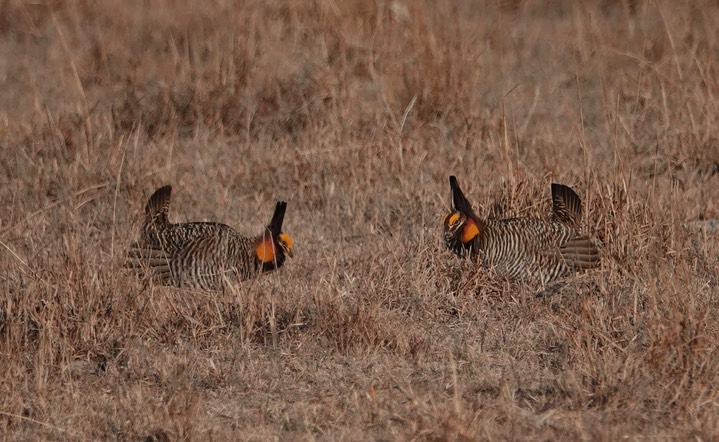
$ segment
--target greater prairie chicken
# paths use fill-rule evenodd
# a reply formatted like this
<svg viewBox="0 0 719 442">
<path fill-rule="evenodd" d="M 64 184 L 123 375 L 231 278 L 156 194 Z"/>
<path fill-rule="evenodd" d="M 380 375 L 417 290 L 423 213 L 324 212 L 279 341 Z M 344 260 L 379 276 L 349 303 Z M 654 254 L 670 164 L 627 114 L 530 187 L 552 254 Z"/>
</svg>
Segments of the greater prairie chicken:
<svg viewBox="0 0 719 442">
<path fill-rule="evenodd" d="M 599 265 L 598 249 L 589 238 L 581 233 L 582 203 L 577 194 L 569 187 L 555 183 L 551 185 L 553 210 L 551 219 L 528 217 L 501 219 L 483 219 L 477 216 L 462 191 L 455 176 L 450 176 L 450 186 L 452 194 L 452 210 L 443 220 L 445 245 L 457 255 L 476 257 L 486 268 L 493 268 L 500 274 L 512 280 L 527 280 L 540 282 L 544 284 L 579 270 L 593 268 Z"/>
<path fill-rule="evenodd" d="M 293 239 L 281 230 L 287 202 L 278 202 L 272 218 L 262 234 L 252 237 L 243 236 L 227 225 L 213 222 L 193 222 L 173 224 L 168 219 L 171 194 L 171 186 L 165 186 L 158 189 L 149 199 L 145 209 L 145 219 L 139 240 L 130 250 L 128 263 L 130 267 L 148 269 L 153 279 L 160 284 L 215 290 L 221 289 L 226 278 L 244 280 L 278 268 L 284 264 L 286 256 L 292 257 Z"/>
</svg>

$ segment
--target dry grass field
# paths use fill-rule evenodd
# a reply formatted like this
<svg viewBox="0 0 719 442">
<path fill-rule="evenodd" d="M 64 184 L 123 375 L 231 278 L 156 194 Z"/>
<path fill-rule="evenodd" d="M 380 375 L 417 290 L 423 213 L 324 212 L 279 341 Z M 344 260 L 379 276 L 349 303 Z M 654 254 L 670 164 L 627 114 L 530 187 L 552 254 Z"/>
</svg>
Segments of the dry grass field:
<svg viewBox="0 0 719 442">
<path fill-rule="evenodd" d="M 0 433 L 3 440 L 648 440 L 716 440 L 719 436 L 719 253 L 719 4 L 709 1 L 412 1 L 408 0 L 170 1 L 0 1 Z M 455 173 L 480 214 L 502 217 L 549 214 L 549 183 L 570 184 L 585 201 L 585 229 L 601 246 L 602 268 L 565 280 L 538 298 L 536 287 L 511 284 L 442 248 L 440 222 L 449 205 L 448 175 Z M 246 234 L 259 233 L 280 198 L 289 202 L 284 229 L 295 238 L 295 256 L 279 271 L 214 294 L 152 285 L 123 270 L 123 255 L 137 237 L 148 195 L 165 183 L 174 185 L 172 221 L 219 220 Z"/>
</svg>

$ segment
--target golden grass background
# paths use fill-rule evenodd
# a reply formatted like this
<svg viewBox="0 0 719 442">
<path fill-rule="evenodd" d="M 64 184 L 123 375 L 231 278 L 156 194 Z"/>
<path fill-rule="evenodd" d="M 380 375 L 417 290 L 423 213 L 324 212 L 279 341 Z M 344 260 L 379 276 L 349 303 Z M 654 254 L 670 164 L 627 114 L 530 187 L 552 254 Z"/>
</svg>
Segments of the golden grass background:
<svg viewBox="0 0 719 442">
<path fill-rule="evenodd" d="M 630 1 L 572 2 L 550 1 L 272 1 L 62 1 L 30 2 L 11 0 L 0 4 L 0 432 L 9 440 L 121 439 L 146 440 L 318 439 L 323 440 L 628 439 L 661 438 L 707 440 L 719 438 L 718 235 L 711 221 L 719 218 L 719 33 L 719 8 L 715 2 Z M 547 214 L 552 180 L 573 186 L 586 203 L 586 230 L 602 244 L 602 269 L 575 278 L 538 300 L 532 288 L 507 284 L 442 249 L 439 222 L 447 207 L 449 174 L 456 174 L 480 213 L 506 216 Z M 146 199 L 156 187 L 174 185 L 171 220 L 220 220 L 247 234 L 259 232 L 279 198 L 289 202 L 284 229 L 295 237 L 295 257 L 280 271 L 216 295 L 147 285 L 122 270 L 122 254 L 137 235 Z"/>
</svg>

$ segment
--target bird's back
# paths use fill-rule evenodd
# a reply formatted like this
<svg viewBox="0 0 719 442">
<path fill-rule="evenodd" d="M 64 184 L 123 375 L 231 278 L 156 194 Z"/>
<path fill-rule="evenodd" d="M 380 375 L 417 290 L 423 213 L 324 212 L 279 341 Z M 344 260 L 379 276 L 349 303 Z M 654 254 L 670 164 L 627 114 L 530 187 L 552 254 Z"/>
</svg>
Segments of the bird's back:
<svg viewBox="0 0 719 442">
<path fill-rule="evenodd" d="M 141 240 L 146 246 L 161 249 L 169 253 L 175 253 L 183 248 L 191 242 L 202 238 L 209 237 L 239 236 L 232 228 L 224 224 L 209 222 L 197 222 L 179 223 L 175 224 L 167 222 L 168 223 L 153 223 L 143 226 L 141 233 Z"/>
<path fill-rule="evenodd" d="M 537 278 L 545 283 L 580 269 L 596 267 L 599 262 L 599 254 L 595 245 L 577 229 L 562 221 L 542 219 L 531 217 L 495 220 L 486 220 L 486 230 L 477 240 L 476 246 L 485 265 L 493 268 L 512 279 L 530 279 Z"/>
</svg>

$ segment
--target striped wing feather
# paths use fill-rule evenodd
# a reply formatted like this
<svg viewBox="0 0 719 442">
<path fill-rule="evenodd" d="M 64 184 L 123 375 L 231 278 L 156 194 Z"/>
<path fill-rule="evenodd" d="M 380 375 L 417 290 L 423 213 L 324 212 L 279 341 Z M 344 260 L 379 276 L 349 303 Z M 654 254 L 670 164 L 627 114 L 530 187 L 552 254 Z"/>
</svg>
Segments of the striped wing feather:
<svg viewBox="0 0 719 442">
<path fill-rule="evenodd" d="M 599 252 L 597 248 L 587 236 L 578 236 L 560 246 L 560 254 L 563 260 L 573 268 L 580 269 L 590 269 L 598 266 L 599 262 Z"/>
</svg>

